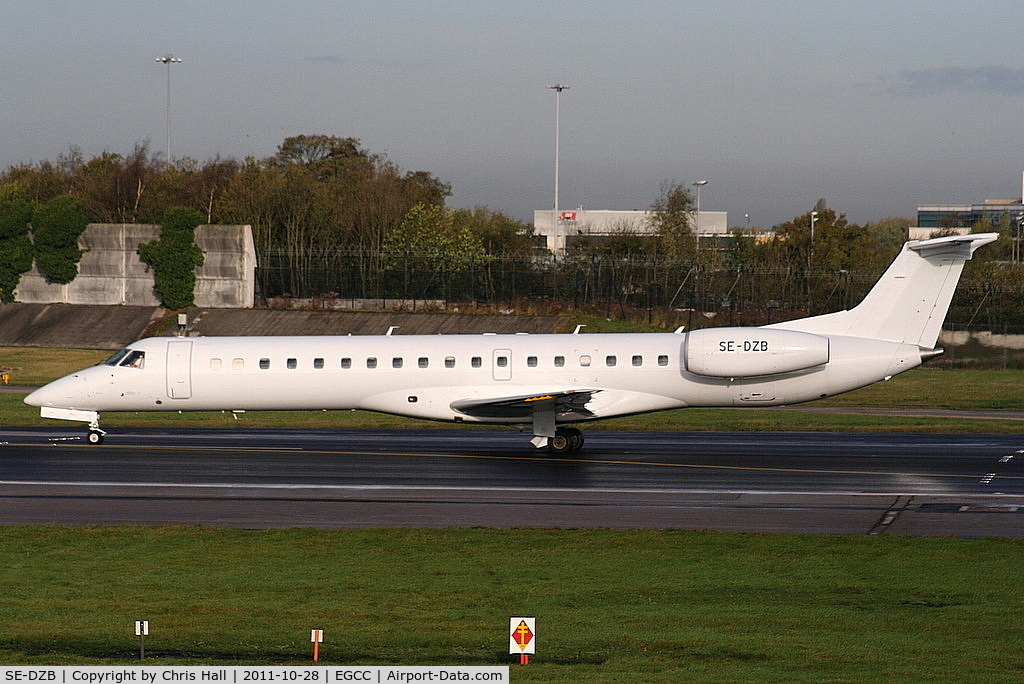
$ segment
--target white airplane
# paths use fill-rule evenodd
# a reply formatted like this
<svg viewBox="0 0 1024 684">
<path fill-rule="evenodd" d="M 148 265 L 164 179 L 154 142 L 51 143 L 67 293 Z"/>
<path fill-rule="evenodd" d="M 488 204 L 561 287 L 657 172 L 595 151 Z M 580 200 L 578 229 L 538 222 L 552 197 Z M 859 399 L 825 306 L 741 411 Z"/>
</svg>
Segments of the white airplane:
<svg viewBox="0 0 1024 684">
<path fill-rule="evenodd" d="M 909 242 L 859 305 L 848 310 L 760 327 L 726 327 L 664 333 L 614 334 L 414 335 L 344 336 L 155 337 L 133 342 L 103 363 L 51 382 L 26 396 L 26 403 L 41 408 L 41 417 L 88 422 L 88 442 L 100 444 L 106 434 L 98 424 L 101 411 L 306 410 L 361 409 L 448 422 L 509 424 L 533 431 L 533 445 L 561 453 L 580 449 L 584 437 L 573 424 L 604 418 L 686 407 L 775 406 L 819 399 L 886 380 L 942 352 L 934 347 L 964 264 L 978 248 L 998 238 L 995 232 Z"/>
</svg>

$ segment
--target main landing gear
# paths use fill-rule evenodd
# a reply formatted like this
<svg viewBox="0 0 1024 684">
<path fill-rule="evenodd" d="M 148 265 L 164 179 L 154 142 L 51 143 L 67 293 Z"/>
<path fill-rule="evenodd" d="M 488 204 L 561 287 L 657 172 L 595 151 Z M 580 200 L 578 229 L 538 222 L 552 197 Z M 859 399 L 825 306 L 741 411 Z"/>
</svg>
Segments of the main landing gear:
<svg viewBox="0 0 1024 684">
<path fill-rule="evenodd" d="M 557 428 L 554 436 L 549 438 L 547 446 L 552 453 L 561 454 L 578 451 L 584 445 L 584 438 L 582 432 L 575 427 Z"/>
</svg>

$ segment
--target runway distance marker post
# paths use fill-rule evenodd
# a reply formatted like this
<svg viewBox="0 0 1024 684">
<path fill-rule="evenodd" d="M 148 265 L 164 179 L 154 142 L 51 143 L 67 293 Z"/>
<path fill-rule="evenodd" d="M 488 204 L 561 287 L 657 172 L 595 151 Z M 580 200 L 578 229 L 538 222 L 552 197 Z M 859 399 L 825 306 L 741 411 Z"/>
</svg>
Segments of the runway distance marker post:
<svg viewBox="0 0 1024 684">
<path fill-rule="evenodd" d="M 313 645 L 313 662 L 319 662 L 319 647 L 323 640 L 323 629 L 311 629 L 311 641 Z"/>
<path fill-rule="evenodd" d="M 145 638 L 149 633 L 149 624 L 148 620 L 140 620 L 135 622 L 135 632 L 140 640 L 140 660 L 145 659 Z"/>
</svg>

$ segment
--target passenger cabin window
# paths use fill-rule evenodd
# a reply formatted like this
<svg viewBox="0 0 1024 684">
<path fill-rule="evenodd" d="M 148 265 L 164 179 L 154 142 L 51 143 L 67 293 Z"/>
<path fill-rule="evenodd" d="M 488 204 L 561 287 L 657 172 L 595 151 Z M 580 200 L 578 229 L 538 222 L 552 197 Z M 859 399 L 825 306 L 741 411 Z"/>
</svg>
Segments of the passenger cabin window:
<svg viewBox="0 0 1024 684">
<path fill-rule="evenodd" d="M 340 363 L 342 369 L 351 369 L 352 361 L 350 357 L 343 357 Z"/>
<path fill-rule="evenodd" d="M 222 369 L 222 360 L 219 358 L 210 358 L 210 366 L 211 370 L 218 371 Z"/>
<path fill-rule="evenodd" d="M 270 368 L 270 358 L 261 358 L 259 361 L 259 368 L 265 370 Z"/>
<path fill-rule="evenodd" d="M 244 359 L 240 358 L 234 358 L 232 362 L 232 366 L 233 370 L 239 371 L 244 370 Z"/>
<path fill-rule="evenodd" d="M 607 355 L 606 358 L 606 366 L 611 367 L 615 367 L 617 364 L 617 357 L 614 355 Z"/>
<path fill-rule="evenodd" d="M 556 355 L 554 358 L 554 366 L 559 368 L 564 367 L 565 363 L 565 357 L 561 355 Z"/>
<path fill-rule="evenodd" d="M 138 369 L 144 368 L 145 352 L 137 350 L 131 350 L 124 359 L 118 364 L 123 367 L 140 368 Z"/>
<path fill-rule="evenodd" d="M 661 366 L 667 366 L 668 364 L 668 356 L 666 355 L 659 355 L 658 358 L 658 365 Z"/>
<path fill-rule="evenodd" d="M 422 369 L 428 368 L 429 364 L 429 361 L 427 357 L 418 357 L 418 367 Z"/>
<path fill-rule="evenodd" d="M 632 366 L 637 367 L 641 367 L 643 364 L 643 359 L 642 355 L 633 355 L 631 360 Z"/>
<path fill-rule="evenodd" d="M 392 360 L 392 368 L 399 369 L 403 367 L 403 357 L 394 357 Z"/>
<path fill-rule="evenodd" d="M 501 355 L 496 357 L 495 362 L 498 368 L 504 368 L 508 366 L 508 356 Z"/>
<path fill-rule="evenodd" d="M 313 365 L 314 369 L 324 369 L 324 358 L 314 358 Z"/>
<path fill-rule="evenodd" d="M 451 356 L 449 356 L 445 358 L 444 362 L 445 368 L 455 368 L 455 357 Z"/>
<path fill-rule="evenodd" d="M 474 368 L 482 368 L 482 357 L 471 357 L 471 366 Z"/>
<path fill-rule="evenodd" d="M 538 363 L 538 358 L 535 356 L 527 356 L 527 366 L 533 368 L 537 367 Z"/>
<path fill-rule="evenodd" d="M 581 355 L 579 358 L 579 362 L 581 366 L 585 367 L 589 367 L 591 364 L 591 357 L 588 355 Z"/>
<path fill-rule="evenodd" d="M 288 369 L 296 369 L 297 367 L 297 359 L 295 358 L 288 358 L 286 362 L 286 365 Z"/>
<path fill-rule="evenodd" d="M 376 357 L 369 357 L 366 361 L 366 366 L 369 370 L 377 367 L 377 361 Z"/>
</svg>

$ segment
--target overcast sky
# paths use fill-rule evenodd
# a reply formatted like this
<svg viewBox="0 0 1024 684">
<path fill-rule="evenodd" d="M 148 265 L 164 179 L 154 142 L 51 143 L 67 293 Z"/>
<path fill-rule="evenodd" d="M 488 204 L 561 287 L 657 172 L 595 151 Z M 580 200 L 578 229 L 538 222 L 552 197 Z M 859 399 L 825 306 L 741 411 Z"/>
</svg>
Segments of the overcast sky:
<svg viewBox="0 0 1024 684">
<path fill-rule="evenodd" d="M 427 170 L 453 186 L 452 207 L 486 206 L 525 221 L 553 205 L 555 94 L 545 85 L 569 84 L 561 96 L 561 208 L 648 209 L 665 181 L 711 180 L 701 193 L 701 209 L 729 211 L 729 225 L 773 225 L 809 211 L 820 196 L 855 223 L 915 214 L 917 204 L 1020 198 L 1024 156 L 1024 3 L 1017 1 L 650 1 L 348 1 L 6 0 L 0 46 L 0 166 L 55 159 L 75 144 L 89 157 L 106 151 L 127 154 L 141 141 L 163 155 L 166 145 L 166 67 L 154 60 L 170 52 L 184 61 L 171 66 L 171 141 L 173 158 L 269 157 L 289 135 L 322 134 L 358 138 L 369 151 L 384 153 L 404 170 Z"/>
</svg>

